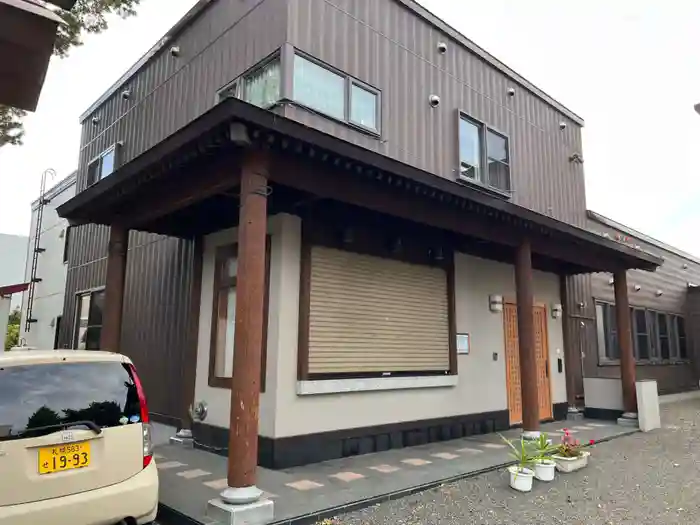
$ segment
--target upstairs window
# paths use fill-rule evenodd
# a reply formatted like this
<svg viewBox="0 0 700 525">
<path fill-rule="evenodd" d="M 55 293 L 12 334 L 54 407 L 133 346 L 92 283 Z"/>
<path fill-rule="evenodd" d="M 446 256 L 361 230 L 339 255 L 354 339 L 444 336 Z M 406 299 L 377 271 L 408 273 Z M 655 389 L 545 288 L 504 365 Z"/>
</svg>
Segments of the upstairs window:
<svg viewBox="0 0 700 525">
<path fill-rule="evenodd" d="M 274 58 L 268 59 L 237 79 L 219 92 L 219 98 L 235 97 L 262 108 L 267 109 L 273 106 L 279 102 L 281 95 L 281 69 L 279 56 L 275 56 Z"/>
<path fill-rule="evenodd" d="M 293 99 L 301 105 L 335 119 L 366 130 L 375 134 L 379 134 L 380 122 L 380 98 L 379 91 L 346 74 L 336 71 L 325 65 L 297 54 L 294 58 L 293 79 Z"/>
<path fill-rule="evenodd" d="M 511 192 L 509 140 L 506 136 L 495 131 L 483 123 L 471 118 L 460 113 L 459 131 L 460 179 L 469 181 L 509 196 Z"/>
<path fill-rule="evenodd" d="M 88 165 L 88 185 L 94 184 L 112 174 L 116 170 L 117 154 L 117 145 L 115 144 L 103 152 L 96 158 L 91 161 Z"/>
</svg>

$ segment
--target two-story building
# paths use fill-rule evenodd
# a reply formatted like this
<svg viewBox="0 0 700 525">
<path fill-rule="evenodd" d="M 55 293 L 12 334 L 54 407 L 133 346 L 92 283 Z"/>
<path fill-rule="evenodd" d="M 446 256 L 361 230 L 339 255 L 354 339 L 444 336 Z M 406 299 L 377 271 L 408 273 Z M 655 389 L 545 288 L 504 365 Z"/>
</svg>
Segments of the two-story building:
<svg viewBox="0 0 700 525">
<path fill-rule="evenodd" d="M 614 273 L 617 311 L 627 312 L 626 269 L 655 270 L 662 258 L 587 230 L 581 136 L 582 119 L 412 0 L 203 0 L 82 116 L 83 127 L 77 195 L 58 210 L 73 223 L 61 343 L 122 351 L 134 359 L 144 380 L 155 418 L 186 426 L 188 406 L 204 401 L 208 415 L 192 429 L 199 444 L 229 448 L 229 483 L 233 488 L 253 485 L 254 463 L 276 468 L 518 426 L 536 434 L 540 420 L 565 418 L 574 377 L 566 372 L 581 360 L 567 279 L 596 272 Z M 634 367 L 630 322 L 621 314 L 619 337 L 626 410 L 634 412 Z"/>
</svg>

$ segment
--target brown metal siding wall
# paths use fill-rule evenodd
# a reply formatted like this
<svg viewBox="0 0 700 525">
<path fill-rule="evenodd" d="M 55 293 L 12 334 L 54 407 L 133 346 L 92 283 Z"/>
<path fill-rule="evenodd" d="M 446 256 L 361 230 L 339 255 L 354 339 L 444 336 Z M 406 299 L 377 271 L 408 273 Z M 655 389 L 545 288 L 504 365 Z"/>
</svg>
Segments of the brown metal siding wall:
<svg viewBox="0 0 700 525">
<path fill-rule="evenodd" d="M 462 110 L 509 135 L 511 140 L 513 197 L 515 203 L 579 226 L 585 226 L 585 192 L 582 166 L 568 162 L 569 155 L 582 150 L 580 127 L 555 109 L 522 87 L 394 0 L 289 0 L 289 40 L 294 46 L 382 90 L 382 139 L 378 140 L 297 107 L 287 107 L 286 116 L 370 149 L 452 180 L 457 178 L 458 160 L 457 110 Z M 440 108 L 431 109 L 427 101 L 432 93 L 441 97 Z M 437 43 L 448 41 L 448 51 L 444 56 L 437 53 Z M 507 89 L 516 88 L 516 97 L 508 97 Z M 560 121 L 568 122 L 566 130 L 559 131 Z"/>
<path fill-rule="evenodd" d="M 185 403 L 181 397 L 183 390 L 181 383 L 185 366 L 195 366 L 183 362 L 187 345 L 196 344 L 190 340 L 189 323 L 190 293 L 193 277 L 193 241 L 135 232 L 130 235 L 125 292 L 125 306 L 123 320 L 122 352 L 134 360 L 146 388 L 151 412 L 179 418 Z M 72 337 L 75 320 L 76 292 L 104 285 L 106 268 L 106 248 L 109 230 L 103 226 L 87 225 L 75 229 L 71 234 L 68 270 L 60 346 L 73 347 Z"/>
<path fill-rule="evenodd" d="M 665 257 L 665 263 L 655 272 L 632 270 L 628 271 L 629 297 L 630 305 L 662 311 L 686 314 L 687 319 L 687 283 L 692 282 L 700 285 L 700 264 L 628 235 L 632 243 L 638 245 L 644 250 Z M 687 364 L 678 365 L 638 365 L 637 370 L 637 379 L 655 379 L 658 383 L 659 390 L 666 393 L 682 391 L 697 387 L 693 365 Z M 590 289 L 586 299 L 585 290 L 580 297 L 592 306 L 596 300 L 614 302 L 614 288 L 608 283 L 612 275 L 600 273 L 586 277 L 590 282 Z M 590 349 L 586 354 L 585 365 L 586 376 L 594 377 L 620 377 L 620 371 L 618 366 L 599 366 L 597 340 L 594 336 Z M 601 233 L 607 233 L 614 238 L 618 233 L 627 234 L 589 219 L 588 229 Z M 636 284 L 642 287 L 638 293 L 633 289 Z M 659 298 L 655 294 L 658 289 L 664 292 Z M 687 269 L 682 268 L 684 264 L 688 265 Z M 688 328 L 689 338 L 692 330 Z M 585 277 L 577 277 L 577 281 Z"/>
<path fill-rule="evenodd" d="M 117 141 L 123 141 L 121 162 L 127 162 L 199 116 L 215 104 L 217 90 L 282 45 L 286 34 L 286 0 L 217 0 L 206 10 L 174 41 L 170 43 L 138 73 L 84 121 L 78 181 L 78 192 L 86 188 L 86 168 L 89 161 Z M 181 55 L 175 59 L 169 51 L 174 44 L 180 47 Z M 129 100 L 122 100 L 121 93 L 127 86 L 133 94 Z M 99 126 L 91 123 L 93 114 L 100 117 Z"/>
</svg>

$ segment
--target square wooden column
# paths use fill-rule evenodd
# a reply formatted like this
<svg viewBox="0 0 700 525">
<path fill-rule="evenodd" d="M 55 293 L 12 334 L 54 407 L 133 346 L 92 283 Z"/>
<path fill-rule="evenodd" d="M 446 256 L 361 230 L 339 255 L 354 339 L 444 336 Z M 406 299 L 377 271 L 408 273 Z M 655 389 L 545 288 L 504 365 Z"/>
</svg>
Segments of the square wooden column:
<svg viewBox="0 0 700 525">
<path fill-rule="evenodd" d="M 534 328 L 534 314 L 533 283 L 530 240 L 525 239 L 517 249 L 515 265 L 516 294 L 518 325 L 518 334 L 521 386 L 521 394 L 524 437 L 537 437 L 539 433 L 539 408 L 537 364 Z"/>
<path fill-rule="evenodd" d="M 102 328 L 100 340 L 100 349 L 115 352 L 121 352 L 121 336 L 125 279 L 127 259 L 129 229 L 119 225 L 111 225 L 110 230 L 108 248 L 104 306 Z"/>
<path fill-rule="evenodd" d="M 620 350 L 620 364 L 624 411 L 626 417 L 632 418 L 636 417 L 637 410 L 635 361 L 633 349 L 631 319 L 628 295 L 626 271 L 621 270 L 614 273 L 614 285 L 617 332 Z"/>
<path fill-rule="evenodd" d="M 264 318 L 266 245 L 267 225 L 268 159 L 266 153 L 259 151 L 249 151 L 242 163 L 238 239 L 238 259 L 233 368 L 231 396 L 228 465 L 228 488 L 221 493 L 221 499 L 228 504 L 244 504 L 258 500 L 263 493 L 256 486 L 259 404 Z"/>
</svg>

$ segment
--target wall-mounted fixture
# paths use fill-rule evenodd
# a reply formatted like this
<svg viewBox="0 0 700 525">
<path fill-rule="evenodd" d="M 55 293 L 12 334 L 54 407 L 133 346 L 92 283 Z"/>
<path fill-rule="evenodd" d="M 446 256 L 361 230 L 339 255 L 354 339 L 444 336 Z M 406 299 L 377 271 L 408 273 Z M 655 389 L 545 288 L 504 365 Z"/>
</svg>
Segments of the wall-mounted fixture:
<svg viewBox="0 0 700 525">
<path fill-rule="evenodd" d="M 688 264 L 686 263 L 685 262 L 682 266 L 683 269 L 688 269 Z"/>
<path fill-rule="evenodd" d="M 445 54 L 447 51 L 447 43 L 443 42 L 439 42 L 437 48 L 439 53 L 441 54 Z"/>
<path fill-rule="evenodd" d="M 94 127 L 98 125 L 100 121 L 100 117 L 94 115 L 91 121 Z"/>
<path fill-rule="evenodd" d="M 586 307 L 586 302 L 584 301 L 580 301 L 582 302 L 578 302 L 577 305 L 579 309 L 584 310 Z"/>
<path fill-rule="evenodd" d="M 53 328 L 55 327 L 56 322 L 56 318 L 52 318 L 50 323 L 49 324 L 50 327 Z"/>
<path fill-rule="evenodd" d="M 353 229 L 348 227 L 348 228 L 343 229 L 341 238 L 344 245 L 345 244 L 352 244 L 355 240 L 355 235 Z"/>
<path fill-rule="evenodd" d="M 656 296 L 658 297 L 662 296 L 664 292 L 661 290 L 657 290 L 655 293 Z"/>
<path fill-rule="evenodd" d="M 697 288 L 698 286 L 698 285 L 692 282 L 687 282 L 687 288 Z"/>
<path fill-rule="evenodd" d="M 638 285 L 634 285 L 634 290 L 635 292 L 639 292 L 641 290 L 641 286 L 637 284 Z"/>
<path fill-rule="evenodd" d="M 432 108 L 437 108 L 440 104 L 440 97 L 436 95 L 430 95 L 429 99 L 429 103 Z"/>
<path fill-rule="evenodd" d="M 208 412 L 208 406 L 206 401 L 199 401 L 191 405 L 189 410 L 191 419 L 196 422 L 200 422 L 205 420 L 207 416 Z"/>
<path fill-rule="evenodd" d="M 170 54 L 174 57 L 179 57 L 181 52 L 179 46 L 172 46 L 170 49 Z"/>
<path fill-rule="evenodd" d="M 435 261 L 443 261 L 444 259 L 444 255 L 443 250 L 441 247 L 437 247 L 437 248 L 429 250 L 429 254 L 431 258 Z"/>
<path fill-rule="evenodd" d="M 569 157 L 569 161 L 575 163 L 579 164 L 583 164 L 584 162 L 583 157 L 578 153 L 574 153 Z"/>
<path fill-rule="evenodd" d="M 131 98 L 131 91 L 128 89 L 126 89 L 122 91 L 121 95 L 122 99 L 127 100 Z"/>
<path fill-rule="evenodd" d="M 609 277 L 608 284 L 611 286 L 615 285 L 614 284 L 614 278 L 611 277 L 610 279 Z"/>
<path fill-rule="evenodd" d="M 507 91 L 508 96 L 510 97 L 514 97 L 516 92 L 514 88 L 509 88 Z"/>
<path fill-rule="evenodd" d="M 402 251 L 403 247 L 403 243 L 401 238 L 397 237 L 391 242 L 390 251 L 395 254 L 399 253 Z"/>
<path fill-rule="evenodd" d="M 491 312 L 498 313 L 503 311 L 503 295 L 489 295 L 489 309 Z"/>
<path fill-rule="evenodd" d="M 59 239 L 63 239 L 65 235 L 65 229 L 62 229 L 59 235 Z"/>
<path fill-rule="evenodd" d="M 562 315 L 563 309 L 561 304 L 552 304 L 550 308 L 551 310 L 551 315 L 553 319 L 559 319 Z"/>
<path fill-rule="evenodd" d="M 559 129 L 563 131 L 564 130 L 568 127 L 567 126 L 566 122 L 561 121 L 559 124 Z"/>
</svg>

